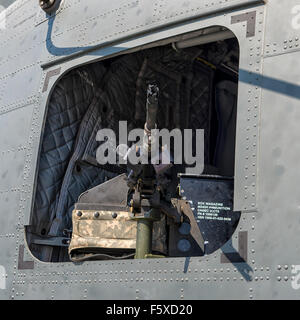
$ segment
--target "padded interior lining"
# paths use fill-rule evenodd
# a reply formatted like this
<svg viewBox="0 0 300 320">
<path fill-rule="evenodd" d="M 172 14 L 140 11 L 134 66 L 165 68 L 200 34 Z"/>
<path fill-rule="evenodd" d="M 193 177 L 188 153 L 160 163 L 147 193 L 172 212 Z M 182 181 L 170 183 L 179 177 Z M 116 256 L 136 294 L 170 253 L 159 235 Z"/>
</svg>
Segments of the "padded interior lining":
<svg viewBox="0 0 300 320">
<path fill-rule="evenodd" d="M 70 72 L 61 79 L 54 89 L 48 107 L 42 139 L 35 199 L 29 231 L 32 235 L 45 236 L 62 236 L 65 229 L 72 229 L 71 214 L 75 203 L 81 193 L 118 175 L 108 168 L 100 168 L 84 161 L 88 158 L 96 158 L 96 151 L 100 144 L 96 139 L 97 131 L 102 128 L 112 128 L 118 137 L 118 120 L 128 120 L 128 128 L 144 128 L 147 83 L 156 82 L 160 89 L 160 111 L 157 128 L 205 129 L 205 157 L 206 173 L 233 175 L 235 133 L 236 99 L 237 89 L 233 75 L 223 71 L 222 64 L 238 69 L 238 43 L 233 39 L 213 44 L 185 49 L 179 52 L 174 51 L 170 46 L 158 47 L 81 67 Z M 62 261 L 67 259 L 64 253 L 54 254 L 52 249 L 48 254 L 44 254 L 40 246 L 32 244 L 31 249 L 38 258 L 48 261 Z M 230 112 L 230 120 L 224 120 Z"/>
</svg>

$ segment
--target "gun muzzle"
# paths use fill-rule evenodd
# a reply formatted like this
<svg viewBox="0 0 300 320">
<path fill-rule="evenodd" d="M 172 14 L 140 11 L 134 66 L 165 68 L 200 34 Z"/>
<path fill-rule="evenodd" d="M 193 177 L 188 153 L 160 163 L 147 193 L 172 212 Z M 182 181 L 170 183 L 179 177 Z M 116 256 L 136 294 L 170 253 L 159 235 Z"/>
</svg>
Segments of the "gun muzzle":
<svg viewBox="0 0 300 320">
<path fill-rule="evenodd" d="M 159 89 L 157 85 L 155 84 L 151 84 L 148 86 L 147 93 L 147 102 L 146 109 L 147 113 L 146 118 L 146 127 L 145 125 L 146 130 L 151 131 L 151 130 L 156 128 L 156 123 L 158 108 L 158 103 Z"/>
</svg>

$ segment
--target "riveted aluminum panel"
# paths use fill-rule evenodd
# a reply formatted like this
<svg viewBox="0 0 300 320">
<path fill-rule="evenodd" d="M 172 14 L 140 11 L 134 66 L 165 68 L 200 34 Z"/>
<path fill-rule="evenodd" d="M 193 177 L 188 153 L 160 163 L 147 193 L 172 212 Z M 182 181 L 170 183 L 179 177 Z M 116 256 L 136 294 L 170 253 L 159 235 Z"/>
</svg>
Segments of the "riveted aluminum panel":
<svg viewBox="0 0 300 320">
<path fill-rule="evenodd" d="M 267 15 L 266 20 L 269 26 L 266 30 L 265 47 L 265 56 L 270 56 L 282 54 L 299 50 L 300 42 L 300 4 L 298 0 L 293 0 L 285 1 L 283 6 L 283 1 L 277 0 L 272 0 L 267 3 Z M 278 13 L 280 13 L 280 17 L 279 19 Z"/>
<path fill-rule="evenodd" d="M 8 299 L 13 289 L 13 284 L 14 274 L 13 275 L 14 268 L 13 270 L 14 261 L 16 260 L 14 248 L 17 240 L 16 238 L 16 234 L 9 234 L 1 235 L 0 233 L 0 241 L 1 245 L 0 256 L 0 300 Z M 2 278 L 3 274 L 5 274 L 5 279 Z"/>
<path fill-rule="evenodd" d="M 13 233 L 18 226 L 19 221 L 19 217 L 23 211 L 25 198 L 22 198 L 22 193 L 30 191 L 24 178 L 24 171 L 26 166 L 25 159 L 25 154 L 30 148 L 28 142 L 32 118 L 33 106 L 29 105 L 26 107 L 5 113 L 0 115 L 0 132 L 1 140 L 0 159 L 1 163 L 0 170 L 0 188 L 1 214 L 2 220 L 0 224 L 0 234 Z"/>
<path fill-rule="evenodd" d="M 300 85 L 299 70 L 295 67 L 299 60 L 299 52 L 280 55 L 265 59 L 264 66 L 264 74 L 261 81 L 263 87 L 261 117 L 260 154 L 259 164 L 262 175 L 259 181 L 259 211 L 257 215 L 257 220 L 255 238 L 255 247 L 257 252 L 256 261 L 258 265 L 268 265 L 272 272 L 272 279 L 275 283 L 272 288 L 274 298 L 299 298 L 299 291 L 293 289 L 291 284 L 292 280 L 292 265 L 300 265 L 300 236 L 299 232 L 300 214 L 299 164 L 300 148 L 298 142 L 300 138 L 299 126 L 300 114 L 299 104 L 300 96 Z M 263 297 L 270 288 L 270 287 L 262 288 L 258 293 L 259 297 Z"/>
<path fill-rule="evenodd" d="M 80 1 L 74 3 L 70 0 L 65 0 L 64 8 L 54 19 L 50 19 L 40 27 L 48 31 L 48 35 L 51 39 L 51 43 L 48 44 L 48 53 L 45 57 L 44 63 L 59 61 L 65 56 L 77 54 L 85 50 L 90 50 L 95 46 L 103 45 L 113 41 L 119 41 L 137 34 L 148 32 L 160 27 L 162 25 L 167 25 L 182 22 L 188 19 L 193 19 L 210 15 L 220 14 L 229 10 L 233 10 L 240 7 L 263 2 L 255 0 L 227 0 L 215 1 L 211 0 L 201 1 L 193 0 L 186 2 L 175 2 L 171 0 L 155 1 L 144 0 L 118 1 L 113 7 L 109 0 L 101 1 L 102 11 L 99 7 L 98 1 L 94 0 L 88 3 Z M 82 6 L 84 9 L 82 13 Z"/>
</svg>

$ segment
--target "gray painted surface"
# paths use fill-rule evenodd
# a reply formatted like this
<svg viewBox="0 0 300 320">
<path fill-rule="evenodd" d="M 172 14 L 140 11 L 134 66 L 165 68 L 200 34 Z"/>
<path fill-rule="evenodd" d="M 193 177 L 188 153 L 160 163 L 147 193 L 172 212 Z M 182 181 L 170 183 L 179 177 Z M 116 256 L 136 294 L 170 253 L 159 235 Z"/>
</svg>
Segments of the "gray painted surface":
<svg viewBox="0 0 300 320">
<path fill-rule="evenodd" d="M 300 151 L 297 145 L 299 138 L 299 87 L 300 81 L 296 67 L 299 56 L 297 20 L 296 0 L 289 0 L 283 8 L 281 0 L 269 0 L 266 5 L 261 1 L 247 0 L 195 1 L 151 0 L 123 1 L 101 1 L 101 9 L 98 0 L 78 1 L 65 0 L 56 16 L 49 19 L 40 9 L 36 0 L 15 1 L 6 12 L 6 30 L 0 30 L 0 178 L 0 243 L 0 264 L 5 266 L 7 274 L 7 290 L 0 290 L 0 298 L 63 299 L 67 298 L 86 299 L 224 299 L 299 298 L 299 291 L 292 289 L 292 265 L 300 264 L 299 231 L 299 172 L 298 168 Z M 242 210 L 242 218 L 232 239 L 221 249 L 209 256 L 198 258 L 177 258 L 146 261 L 96 262 L 52 264 L 39 262 L 32 257 L 24 242 L 24 227 L 28 224 L 31 210 L 39 145 L 48 97 L 54 85 L 61 75 L 71 68 L 157 41 L 215 25 L 225 26 L 234 32 L 240 42 L 240 75 L 238 105 L 235 190 L 235 210 Z M 234 265 L 221 263 L 221 253 L 237 251 L 239 231 L 248 231 L 248 262 Z M 245 14 L 256 11 L 255 35 L 249 37 L 247 19 L 232 24 L 232 17 Z M 19 248 L 25 244 L 24 261 L 34 261 L 34 270 L 18 269 Z M 61 74 L 48 77 L 49 84 L 45 87 L 45 80 L 49 71 L 61 67 Z"/>
<path fill-rule="evenodd" d="M 12 4 L 15 0 L 1 0 L 0 3 L 0 5 L 6 8 Z"/>
</svg>

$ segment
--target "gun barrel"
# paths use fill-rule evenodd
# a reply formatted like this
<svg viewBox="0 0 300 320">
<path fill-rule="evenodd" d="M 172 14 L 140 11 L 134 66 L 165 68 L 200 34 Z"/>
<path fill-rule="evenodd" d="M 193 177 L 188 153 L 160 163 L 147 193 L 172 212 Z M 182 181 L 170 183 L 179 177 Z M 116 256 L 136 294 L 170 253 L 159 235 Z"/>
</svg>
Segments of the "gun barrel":
<svg viewBox="0 0 300 320">
<path fill-rule="evenodd" d="M 146 122 L 146 129 L 149 131 L 156 128 L 156 123 L 158 108 L 158 103 L 159 89 L 157 85 L 155 84 L 151 84 L 148 86 L 147 93 L 147 103 L 146 107 L 147 111 Z"/>
</svg>

